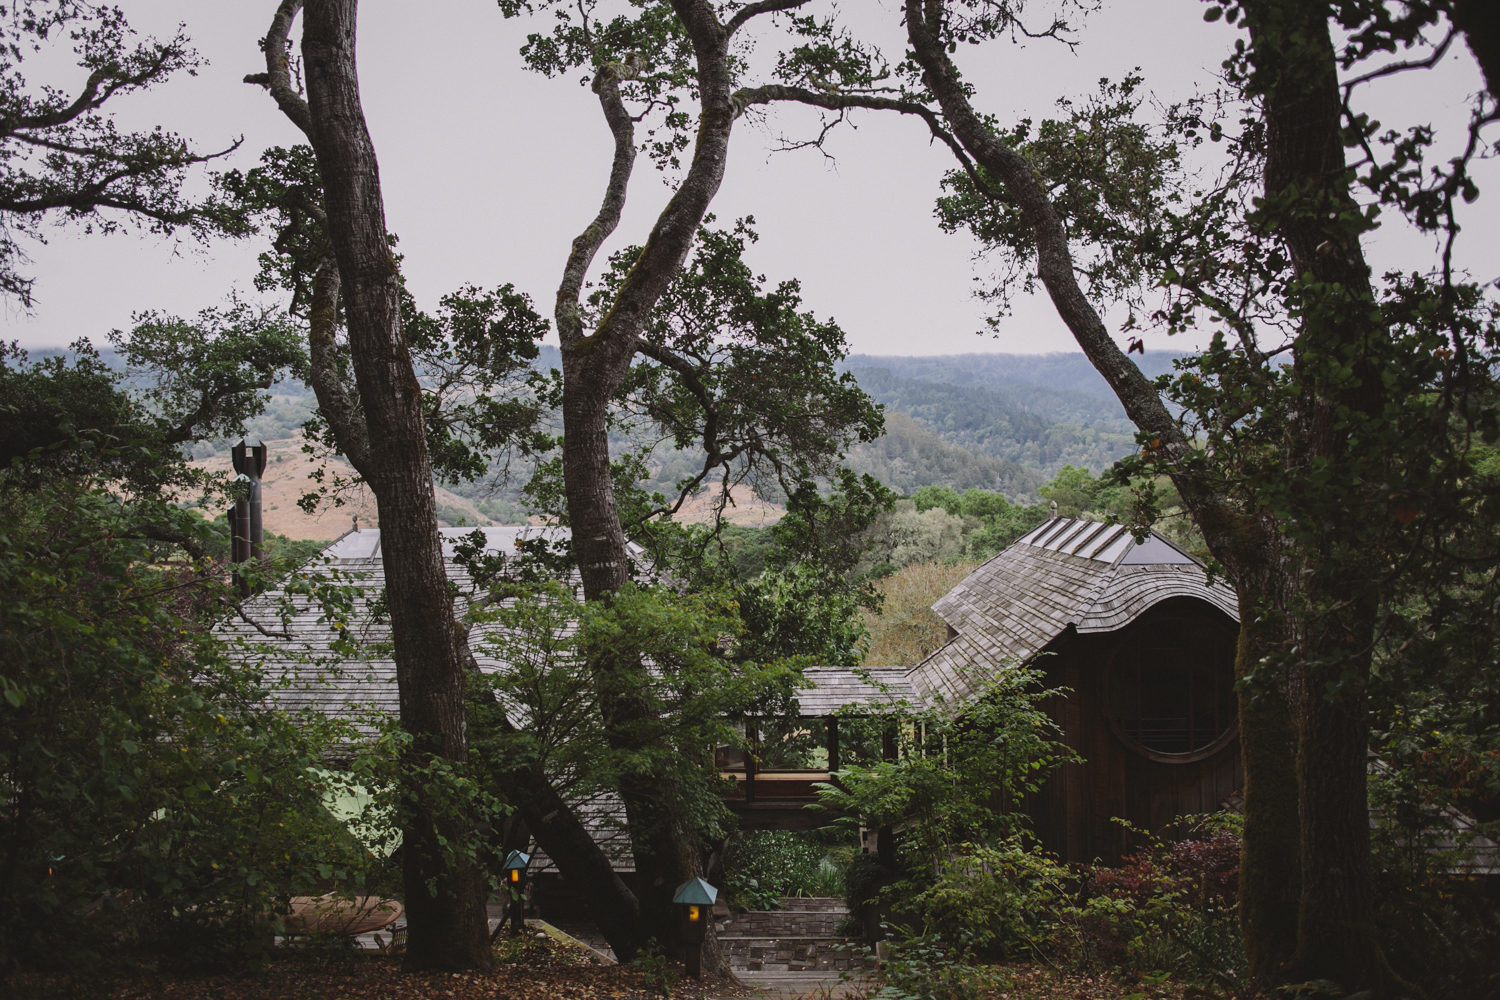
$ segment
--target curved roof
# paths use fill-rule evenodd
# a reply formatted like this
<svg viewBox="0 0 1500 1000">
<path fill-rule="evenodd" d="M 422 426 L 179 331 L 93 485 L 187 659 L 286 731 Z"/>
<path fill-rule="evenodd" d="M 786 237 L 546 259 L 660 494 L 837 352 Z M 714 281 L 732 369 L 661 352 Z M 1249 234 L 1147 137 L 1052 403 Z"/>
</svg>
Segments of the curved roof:
<svg viewBox="0 0 1500 1000">
<path fill-rule="evenodd" d="M 1022 537 L 1000 554 L 983 564 L 932 606 L 958 635 L 910 670 L 907 676 L 919 697 L 963 697 L 983 678 L 1011 665 L 1025 663 L 1070 627 L 1081 633 L 1109 632 L 1121 628 L 1153 606 L 1174 597 L 1199 598 L 1238 621 L 1236 595 L 1225 585 L 1210 586 L 1204 568 L 1192 557 L 1155 532 L 1139 543 L 1125 526 L 1078 519 L 1054 518 Z"/>
</svg>

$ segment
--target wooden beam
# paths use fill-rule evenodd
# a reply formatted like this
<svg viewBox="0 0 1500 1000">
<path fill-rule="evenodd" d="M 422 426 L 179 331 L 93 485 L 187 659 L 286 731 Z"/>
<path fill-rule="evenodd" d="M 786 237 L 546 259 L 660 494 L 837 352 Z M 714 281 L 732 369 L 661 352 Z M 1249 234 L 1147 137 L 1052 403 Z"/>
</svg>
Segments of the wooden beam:
<svg viewBox="0 0 1500 1000">
<path fill-rule="evenodd" d="M 878 831 L 877 850 L 880 863 L 888 869 L 895 867 L 895 853 L 894 832 L 891 826 L 882 826 Z M 894 763 L 898 758 L 897 733 L 894 720 L 887 719 L 887 723 L 882 732 L 882 759 Z"/>
</svg>

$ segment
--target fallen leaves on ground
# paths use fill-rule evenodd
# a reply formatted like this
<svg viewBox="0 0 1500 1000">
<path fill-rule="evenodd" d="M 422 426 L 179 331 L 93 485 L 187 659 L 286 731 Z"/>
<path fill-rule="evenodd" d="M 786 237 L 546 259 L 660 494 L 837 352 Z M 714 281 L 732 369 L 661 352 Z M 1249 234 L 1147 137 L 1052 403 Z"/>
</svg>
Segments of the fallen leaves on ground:
<svg viewBox="0 0 1500 1000">
<path fill-rule="evenodd" d="M 1180 1000 L 1188 984 L 1166 981 L 1152 985 L 1141 981 L 1135 977 L 1113 972 L 1089 973 L 1021 965 L 995 968 L 1001 984 L 983 992 L 983 1000 L 1122 1000 L 1127 997 L 1143 1000 Z"/>
<path fill-rule="evenodd" d="M 627 967 L 600 964 L 591 952 L 555 941 L 524 938 L 519 941 L 502 940 L 497 949 L 497 963 L 490 971 L 465 973 L 405 973 L 398 958 L 369 954 L 348 954 L 331 956 L 291 955 L 246 975 L 171 975 L 146 966 L 115 963 L 113 967 L 68 974 L 15 973 L 4 985 L 16 997 L 76 1000 L 663 1000 L 693 1000 L 704 997 L 754 997 L 753 989 L 721 981 L 704 986 L 689 980 L 664 993 L 659 979 Z"/>
<path fill-rule="evenodd" d="M 700 983 L 682 978 L 679 967 L 664 972 L 671 989 L 664 989 L 662 972 L 652 975 L 630 967 L 606 965 L 591 951 L 556 939 L 528 937 L 499 941 L 495 965 L 490 971 L 466 973 L 404 973 L 398 957 L 353 953 L 337 954 L 293 953 L 247 975 L 172 975 L 141 964 L 118 961 L 83 973 L 14 973 L 3 985 L 12 996 L 40 1000 L 348 1000 L 686 1000 L 765 997 L 767 993 L 750 984 L 721 980 Z M 1026 966 L 996 967 L 997 985 L 983 991 L 981 1000 L 1181 1000 L 1184 984 L 1168 982 L 1150 984 L 1114 973 L 1088 974 Z M 815 990 L 809 997 L 841 996 L 851 1000 L 873 997 L 881 988 L 878 977 L 842 986 L 831 977 L 823 990 Z"/>
</svg>

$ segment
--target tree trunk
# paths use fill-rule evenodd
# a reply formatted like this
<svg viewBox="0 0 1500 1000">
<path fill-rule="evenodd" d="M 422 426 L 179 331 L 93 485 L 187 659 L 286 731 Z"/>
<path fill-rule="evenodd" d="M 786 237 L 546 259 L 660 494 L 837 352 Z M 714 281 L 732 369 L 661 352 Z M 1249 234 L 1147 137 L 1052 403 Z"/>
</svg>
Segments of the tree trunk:
<svg viewBox="0 0 1500 1000">
<path fill-rule="evenodd" d="M 652 309 L 677 274 L 722 179 L 733 119 L 728 62 L 728 33 L 704 0 L 674 0 L 673 8 L 691 38 L 697 58 L 701 113 L 693 160 L 680 188 L 658 218 L 646 243 L 598 328 L 590 334 L 582 330 L 578 302 L 587 269 L 600 245 L 618 223 L 634 156 L 632 124 L 618 96 L 619 67 L 603 67 L 594 84 L 616 142 L 614 165 L 602 207 L 590 226 L 575 240 L 557 295 L 556 317 L 563 356 L 564 478 L 568 519 L 586 601 L 608 601 L 630 577 L 626 541 L 615 504 L 609 461 L 607 425 L 610 402 L 636 352 L 636 340 Z M 698 832 L 683 822 L 670 793 L 654 775 L 621 783 L 636 864 L 639 940 L 653 939 L 670 953 L 677 951 L 680 917 L 670 899 L 678 885 L 703 871 Z M 592 650 L 588 653 L 611 742 L 620 750 L 632 750 L 630 729 L 647 710 L 629 694 L 629 675 L 645 670 L 640 660 Z M 703 946 L 703 968 L 712 976 L 720 973 L 724 964 L 711 926 Z"/>
<path fill-rule="evenodd" d="M 1240 749 L 1244 770 L 1244 819 L 1239 878 L 1239 916 L 1252 984 L 1271 984 L 1295 951 L 1301 885 L 1300 818 L 1296 760 L 1297 744 L 1295 718 L 1283 685 L 1270 692 L 1243 690 L 1239 692 Z M 1240 601 L 1241 628 L 1236 661 L 1236 680 L 1247 678 L 1265 656 L 1286 651 L 1286 638 L 1278 619 L 1264 615 L 1266 602 L 1249 599 L 1248 589 L 1242 589 Z"/>
<path fill-rule="evenodd" d="M 421 393 L 406 346 L 401 325 L 398 269 L 389 249 L 376 158 L 360 104 L 356 68 L 356 0 L 314 0 L 307 4 L 302 50 L 306 67 L 311 138 L 324 187 L 329 236 L 338 263 L 354 368 L 370 448 L 360 470 L 376 497 L 399 690 L 401 723 L 413 739 L 406 757 L 412 814 L 403 831 L 403 870 L 408 921 L 407 968 L 458 970 L 489 965 L 484 872 L 473 858 L 446 855 L 441 840 L 461 845 L 470 835 L 472 819 L 436 804 L 422 776 L 437 757 L 461 769 L 466 765 L 464 665 L 437 527 L 432 473 L 426 447 Z"/>
<path fill-rule="evenodd" d="M 615 953 L 623 961 L 632 960 L 646 940 L 637 899 L 614 870 L 611 862 L 588 832 L 571 806 L 562 799 L 544 773 L 519 772 L 506 775 L 505 795 L 519 807 L 540 846 L 585 901 Z M 370 441 L 363 416 L 341 383 L 334 337 L 341 281 L 336 260 L 331 255 L 316 268 L 311 315 L 312 384 L 322 412 L 332 428 L 341 450 L 368 480 L 375 474 L 369 465 Z M 634 157 L 633 124 L 618 96 L 618 66 L 602 70 L 595 86 L 616 140 L 616 157 L 604 205 L 594 223 L 576 240 L 559 296 L 558 329 L 577 334 L 577 299 L 587 267 L 599 245 L 616 227 Z M 302 7 L 302 0 L 283 0 L 275 15 L 266 43 L 267 73 L 263 82 L 288 118 L 312 139 L 312 122 L 307 104 L 292 86 L 285 51 L 293 20 Z M 327 227 L 326 215 L 317 204 L 303 207 Z M 465 646 L 462 653 L 468 670 L 478 670 Z M 613 504 L 612 493 L 597 502 Z M 500 725 L 509 727 L 501 712 Z M 611 551 L 608 538 L 603 551 Z"/>
<path fill-rule="evenodd" d="M 544 775 L 514 775 L 508 791 L 518 801 L 532 835 L 570 886 L 582 899 L 618 960 L 626 964 L 635 958 L 644 942 L 636 898 L 615 870 L 612 863 L 595 842 L 574 811 L 558 794 Z"/>
<path fill-rule="evenodd" d="M 1261 78 L 1267 129 L 1265 190 L 1268 202 L 1295 191 L 1296 199 L 1278 217 L 1294 270 L 1320 282 L 1315 308 L 1306 309 L 1295 364 L 1307 387 L 1293 433 L 1293 469 L 1337 469 L 1351 461 L 1347 413 L 1378 417 L 1385 402 L 1373 342 L 1388 335 L 1370 319 L 1375 298 L 1358 239 L 1342 237 L 1334 217 L 1359 210 L 1348 190 L 1341 128 L 1343 111 L 1326 5 L 1281 0 L 1245 4 L 1255 69 Z M 1367 568 L 1349 556 L 1335 554 L 1321 531 L 1292 565 L 1305 612 L 1334 607 L 1342 611 L 1294 616 L 1294 688 L 1299 726 L 1298 761 L 1302 882 L 1297 951 L 1286 972 L 1291 979 L 1326 978 L 1351 987 L 1383 984 L 1373 930 L 1373 874 L 1370 856 L 1367 787 L 1368 724 L 1365 699 L 1378 603 Z M 1322 372 L 1328 358 L 1353 358 L 1354 380 L 1334 380 Z"/>
<path fill-rule="evenodd" d="M 1500 101 L 1500 4 L 1492 0 L 1454 0 L 1452 15 L 1453 22 L 1463 33 L 1470 49 L 1480 67 L 1488 92 L 1496 101 Z"/>
</svg>

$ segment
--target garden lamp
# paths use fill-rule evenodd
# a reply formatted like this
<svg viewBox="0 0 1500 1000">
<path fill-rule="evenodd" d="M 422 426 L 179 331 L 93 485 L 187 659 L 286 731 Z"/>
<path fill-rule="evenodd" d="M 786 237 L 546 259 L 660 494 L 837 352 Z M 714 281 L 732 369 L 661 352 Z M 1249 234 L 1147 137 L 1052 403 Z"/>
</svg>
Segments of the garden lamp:
<svg viewBox="0 0 1500 1000">
<path fill-rule="evenodd" d="M 687 974 L 696 979 L 701 979 L 701 945 L 705 937 L 706 924 L 712 917 L 711 910 L 717 897 L 717 889 L 702 878 L 694 877 L 680 885 L 674 894 L 673 903 L 681 906 L 683 916 L 681 939 L 684 945 L 684 959 Z"/>
<path fill-rule="evenodd" d="M 524 894 L 527 870 L 531 856 L 518 850 L 514 850 L 506 858 L 503 867 L 507 884 L 510 890 L 511 901 L 510 910 L 512 936 L 520 936 L 524 929 Z"/>
</svg>

